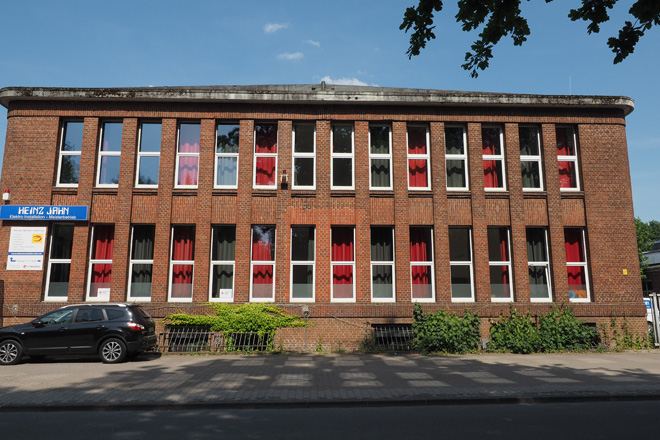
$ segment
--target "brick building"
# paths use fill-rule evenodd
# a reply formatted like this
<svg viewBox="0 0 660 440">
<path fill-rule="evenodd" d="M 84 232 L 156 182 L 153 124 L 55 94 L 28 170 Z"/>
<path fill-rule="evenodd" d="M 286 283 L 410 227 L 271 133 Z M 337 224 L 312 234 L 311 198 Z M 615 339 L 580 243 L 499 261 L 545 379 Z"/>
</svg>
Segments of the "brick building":
<svg viewBox="0 0 660 440">
<path fill-rule="evenodd" d="M 65 303 L 92 301 L 140 301 L 157 318 L 177 310 L 204 311 L 206 302 L 274 302 L 299 315 L 306 309 L 313 324 L 305 335 L 305 344 L 354 349 L 370 324 L 411 323 L 413 303 L 460 312 L 467 307 L 480 313 L 487 332 L 487 319 L 507 311 L 510 304 L 533 313 L 547 311 L 552 303 L 571 304 L 577 316 L 593 323 L 625 316 L 634 330 L 646 329 L 640 283 L 624 117 L 634 109 L 629 97 L 523 95 L 327 85 L 312 85 L 89 89 L 7 88 L 0 90 L 0 101 L 9 111 L 1 189 L 5 194 L 0 235 L 0 270 L 3 323 L 24 321 Z M 284 348 L 302 348 L 302 329 L 288 329 L 278 333 Z"/>
</svg>

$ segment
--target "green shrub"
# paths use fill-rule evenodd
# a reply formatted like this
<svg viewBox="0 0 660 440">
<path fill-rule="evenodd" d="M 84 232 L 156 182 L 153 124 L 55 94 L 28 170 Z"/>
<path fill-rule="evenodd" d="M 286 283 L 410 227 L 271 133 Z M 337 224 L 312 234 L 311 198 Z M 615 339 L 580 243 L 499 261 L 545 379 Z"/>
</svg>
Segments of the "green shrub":
<svg viewBox="0 0 660 440">
<path fill-rule="evenodd" d="M 555 306 L 545 315 L 539 317 L 539 330 L 540 342 L 539 349 L 544 352 L 569 351 L 580 351 L 587 350 L 598 343 L 599 337 L 598 330 L 594 327 L 589 326 L 575 318 L 573 311 L 569 308 L 564 306 L 560 307 Z"/>
<path fill-rule="evenodd" d="M 461 317 L 440 310 L 434 313 L 426 314 L 418 303 L 414 308 L 413 321 L 413 328 L 414 332 L 413 347 L 424 353 L 429 353 L 433 352 L 462 354 L 470 352 L 474 352 L 478 349 L 480 337 L 478 316 L 466 309 Z"/>
<path fill-rule="evenodd" d="M 489 346 L 489 350 L 500 351 L 508 351 L 520 354 L 525 354 L 538 351 L 540 344 L 539 330 L 530 313 L 521 314 L 517 309 L 511 308 L 510 315 L 505 317 L 500 314 L 499 321 L 491 323 Z"/>
</svg>

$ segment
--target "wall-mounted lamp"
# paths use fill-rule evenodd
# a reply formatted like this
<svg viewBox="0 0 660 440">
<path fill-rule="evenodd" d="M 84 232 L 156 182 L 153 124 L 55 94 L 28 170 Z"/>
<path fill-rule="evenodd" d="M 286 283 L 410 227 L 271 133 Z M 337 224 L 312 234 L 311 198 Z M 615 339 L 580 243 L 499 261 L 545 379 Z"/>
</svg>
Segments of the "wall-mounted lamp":
<svg viewBox="0 0 660 440">
<path fill-rule="evenodd" d="M 281 183 L 284 184 L 288 184 L 288 177 L 287 170 L 283 168 L 281 178 Z"/>
<path fill-rule="evenodd" d="M 6 189 L 3 194 L 3 201 L 10 201 L 10 193 L 9 189 Z"/>
</svg>

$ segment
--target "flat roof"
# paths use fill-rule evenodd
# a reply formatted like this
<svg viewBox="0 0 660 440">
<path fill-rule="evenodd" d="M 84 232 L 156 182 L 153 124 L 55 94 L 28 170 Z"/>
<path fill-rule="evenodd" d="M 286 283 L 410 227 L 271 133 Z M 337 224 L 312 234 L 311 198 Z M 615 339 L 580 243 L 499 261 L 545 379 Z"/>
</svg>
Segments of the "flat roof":
<svg viewBox="0 0 660 440">
<path fill-rule="evenodd" d="M 323 104 L 444 106 L 527 107 L 568 108 L 610 108 L 623 110 L 625 117 L 634 110 L 634 100 L 623 96 L 562 95 L 519 94 L 509 93 L 476 92 L 341 85 L 322 83 L 318 84 L 296 85 L 245 85 L 211 86 L 148 87 L 95 88 L 21 87 L 7 87 L 0 90 L 0 104 L 7 108 L 14 100 L 83 101 L 183 102 L 219 102 Z"/>
</svg>

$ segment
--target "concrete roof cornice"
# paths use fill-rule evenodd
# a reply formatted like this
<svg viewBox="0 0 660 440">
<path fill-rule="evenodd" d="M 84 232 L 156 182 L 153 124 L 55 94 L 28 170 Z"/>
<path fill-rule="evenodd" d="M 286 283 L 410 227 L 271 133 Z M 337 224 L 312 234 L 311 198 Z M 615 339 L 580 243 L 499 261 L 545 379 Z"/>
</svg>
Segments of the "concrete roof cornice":
<svg viewBox="0 0 660 440">
<path fill-rule="evenodd" d="M 634 110 L 634 101 L 630 98 L 622 96 L 551 95 L 453 91 L 420 89 L 337 85 L 321 83 L 309 85 L 261 85 L 162 87 L 100 88 L 9 87 L 0 89 L 0 104 L 7 108 L 12 101 L 20 100 L 77 101 L 190 102 L 219 102 L 320 104 L 442 106 L 493 107 L 600 108 L 613 108 L 623 110 L 625 117 Z"/>
</svg>

